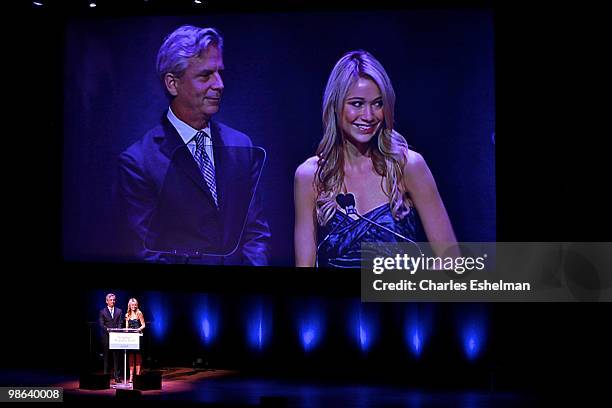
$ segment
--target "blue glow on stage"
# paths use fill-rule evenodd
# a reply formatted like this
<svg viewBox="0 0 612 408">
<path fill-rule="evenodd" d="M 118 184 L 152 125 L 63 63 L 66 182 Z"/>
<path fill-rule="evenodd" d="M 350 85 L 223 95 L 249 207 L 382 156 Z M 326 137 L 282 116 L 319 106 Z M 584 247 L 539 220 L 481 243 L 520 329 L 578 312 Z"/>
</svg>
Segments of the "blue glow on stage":
<svg viewBox="0 0 612 408">
<path fill-rule="evenodd" d="M 422 348 L 422 343 L 420 331 L 418 327 L 414 328 L 414 333 L 412 337 L 412 349 L 415 355 L 418 356 L 421 354 Z"/>
<path fill-rule="evenodd" d="M 486 309 L 481 305 L 466 305 L 458 311 L 458 316 L 459 332 L 464 353 L 468 360 L 473 361 L 480 357 L 484 353 L 487 325 Z"/>
<path fill-rule="evenodd" d="M 427 304 L 410 304 L 406 306 L 404 321 L 404 335 L 405 341 L 412 354 L 417 358 L 421 356 L 424 350 L 425 345 L 430 336 L 432 325 L 432 314 L 433 316 L 432 306 Z"/>
<path fill-rule="evenodd" d="M 363 305 L 360 301 L 351 302 L 350 308 L 349 331 L 350 337 L 354 339 L 358 344 L 361 351 L 366 352 L 371 349 L 373 343 L 376 337 L 377 329 L 376 323 L 377 319 L 376 312 L 373 305 Z"/>
<path fill-rule="evenodd" d="M 202 324 L 202 332 L 206 340 L 210 339 L 211 332 L 210 327 L 210 323 L 207 317 L 204 317 Z"/>
<path fill-rule="evenodd" d="M 303 328 L 302 338 L 304 349 L 308 351 L 308 350 L 312 349 L 314 345 L 313 340 L 315 340 L 317 335 L 318 329 L 318 327 L 305 325 Z"/>
<path fill-rule="evenodd" d="M 362 324 L 360 323 L 359 331 L 360 333 L 360 342 L 362 349 L 363 350 L 367 349 L 368 341 L 367 332 L 364 328 Z"/>
<path fill-rule="evenodd" d="M 257 335 L 256 338 L 258 347 L 261 349 L 263 344 L 263 336 L 262 323 L 261 318 L 258 323 L 257 332 L 256 331 Z"/>
<path fill-rule="evenodd" d="M 219 312 L 216 300 L 209 295 L 201 295 L 196 298 L 195 307 L 195 317 L 197 326 L 201 341 L 206 345 L 209 345 L 213 343 L 218 333 L 219 317 Z"/>
<path fill-rule="evenodd" d="M 158 292 L 147 292 L 147 303 L 142 305 L 146 320 L 149 320 L 151 325 L 151 332 L 154 339 L 161 340 L 165 338 L 167 331 L 170 312 L 166 296 Z"/>
<path fill-rule="evenodd" d="M 476 324 L 474 324 L 465 329 L 463 335 L 463 342 L 464 350 L 466 357 L 470 360 L 475 360 L 479 355 L 481 351 L 482 345 L 483 333 L 483 329 Z"/>
<path fill-rule="evenodd" d="M 262 299 L 258 298 L 247 302 L 246 307 L 246 324 L 247 342 L 250 348 L 259 351 L 263 350 L 269 341 L 271 335 L 272 319 L 272 309 L 269 303 Z"/>
<path fill-rule="evenodd" d="M 324 317 L 320 303 L 315 301 L 305 304 L 303 303 L 299 303 L 297 313 L 298 331 L 303 350 L 307 352 L 314 350 L 319 345 L 324 333 Z"/>
</svg>

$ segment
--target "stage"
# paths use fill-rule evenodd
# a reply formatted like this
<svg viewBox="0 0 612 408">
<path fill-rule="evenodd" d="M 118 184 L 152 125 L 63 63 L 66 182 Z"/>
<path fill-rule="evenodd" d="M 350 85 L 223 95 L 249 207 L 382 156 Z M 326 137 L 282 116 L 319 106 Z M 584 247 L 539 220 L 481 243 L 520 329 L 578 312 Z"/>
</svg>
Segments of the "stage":
<svg viewBox="0 0 612 408">
<path fill-rule="evenodd" d="M 112 388 L 101 390 L 89 390 L 79 389 L 79 378 L 75 375 L 65 375 L 52 371 L 14 371 L 2 374 L 3 383 L 25 386 L 51 386 L 64 388 L 64 402 L 84 404 L 91 402 L 137 401 L 158 404 L 193 404 L 213 406 L 250 406 L 301 407 L 305 408 L 316 407 L 429 407 L 433 406 L 476 407 L 501 406 L 506 407 L 538 405 L 535 397 L 513 392 L 503 392 L 487 390 L 432 390 L 382 383 L 378 384 L 340 381 L 318 381 L 310 379 L 263 377 L 253 376 L 233 370 L 198 370 L 177 367 L 162 369 L 162 389 L 123 393 Z"/>
</svg>

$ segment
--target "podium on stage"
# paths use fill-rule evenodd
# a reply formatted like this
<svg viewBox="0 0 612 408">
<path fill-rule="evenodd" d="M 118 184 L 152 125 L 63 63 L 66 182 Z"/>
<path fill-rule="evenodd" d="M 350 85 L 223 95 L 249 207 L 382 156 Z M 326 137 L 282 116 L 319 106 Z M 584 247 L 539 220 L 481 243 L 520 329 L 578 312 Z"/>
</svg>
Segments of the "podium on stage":
<svg viewBox="0 0 612 408">
<path fill-rule="evenodd" d="M 127 350 L 140 350 L 140 339 L 143 334 L 138 329 L 130 328 L 108 328 L 109 338 L 109 349 L 114 350 L 124 350 L 124 379 L 123 384 L 117 384 L 115 388 L 132 388 L 132 385 L 127 383 Z"/>
</svg>

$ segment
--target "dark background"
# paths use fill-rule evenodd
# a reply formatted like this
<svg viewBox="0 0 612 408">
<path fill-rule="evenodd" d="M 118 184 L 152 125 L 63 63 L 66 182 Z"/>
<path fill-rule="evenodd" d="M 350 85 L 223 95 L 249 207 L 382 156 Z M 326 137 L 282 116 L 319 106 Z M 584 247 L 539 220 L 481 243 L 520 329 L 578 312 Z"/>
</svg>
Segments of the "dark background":
<svg viewBox="0 0 612 408">
<path fill-rule="evenodd" d="M 216 293 L 230 301 L 242 295 L 272 294 L 278 305 L 300 296 L 328 299 L 353 299 L 359 295 L 358 280 L 343 273 L 334 274 L 279 268 L 260 270 L 226 268 L 196 272 L 186 279 L 183 267 L 65 262 L 62 255 L 63 115 L 63 29 L 66 15 L 57 10 L 49 15 L 28 9 L 24 15 L 27 25 L 18 44 L 22 71 L 8 66 L 10 112 L 14 122 L 30 124 L 21 134 L 8 132 L 7 204 L 6 235 L 10 244 L 6 253 L 5 324 L 2 365 L 6 369 L 46 369 L 74 374 L 80 367 L 79 357 L 59 334 L 63 332 L 79 337 L 93 310 L 103 306 L 97 295 L 107 290 L 123 290 L 126 296 L 145 294 L 147 290 L 167 293 L 192 293 L 197 282 L 197 293 Z M 557 5 L 553 7 L 515 5 L 494 8 L 496 128 L 496 236 L 498 241 L 610 241 L 609 212 L 605 195 L 611 165 L 602 142 L 609 127 L 598 120 L 607 117 L 596 97 L 601 94 L 601 60 L 603 56 L 601 10 Z M 583 399 L 603 391 L 606 377 L 600 373 L 610 367 L 612 336 L 607 329 L 612 311 L 608 303 L 486 304 L 489 322 L 487 361 L 495 365 L 511 389 L 531 388 L 563 399 L 572 394 Z M 321 3 L 296 3 L 290 10 L 327 10 L 332 7 Z M 389 368 L 389 378 L 405 371 L 383 358 L 371 362 Z M 443 312 L 437 320 L 439 328 L 450 327 L 451 321 Z M 424 8 L 419 2 L 403 4 L 402 9 Z M 35 141 L 42 139 L 42 146 L 25 143 L 31 133 Z M 438 366 L 430 364 L 418 371 L 433 373 Z M 372 7 L 356 1 L 350 10 Z M 436 305 L 449 313 L 458 305 Z M 448 369 L 468 373 L 460 363 Z M 429 387 L 445 385 L 432 380 Z M 268 6 L 277 12 L 285 6 Z M 223 114 L 230 105 L 226 97 Z"/>
</svg>

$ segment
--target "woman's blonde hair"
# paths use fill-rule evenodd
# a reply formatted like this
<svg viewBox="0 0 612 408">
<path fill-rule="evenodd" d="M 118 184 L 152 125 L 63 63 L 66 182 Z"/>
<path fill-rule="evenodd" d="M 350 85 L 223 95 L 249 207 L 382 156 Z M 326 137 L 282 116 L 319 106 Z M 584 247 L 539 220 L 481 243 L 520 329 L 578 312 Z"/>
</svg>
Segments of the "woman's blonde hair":
<svg viewBox="0 0 612 408">
<path fill-rule="evenodd" d="M 331 73 L 326 86 L 323 98 L 323 110 L 322 115 L 324 131 L 323 137 L 316 151 L 318 163 L 314 181 L 317 197 L 316 210 L 318 223 L 323 226 L 332 218 L 336 210 L 335 198 L 342 190 L 344 175 L 343 141 L 339 120 L 349 88 L 360 78 L 370 79 L 376 83 L 382 95 L 384 114 L 384 122 L 370 142 L 370 153 L 375 171 L 383 177 L 383 190 L 388 197 L 393 218 L 402 219 L 409 211 L 411 203 L 402 185 L 403 169 L 407 160 L 408 146 L 403 136 L 393 130 L 395 95 L 390 79 L 379 61 L 366 51 L 359 50 L 346 53 L 336 64 Z"/>
<path fill-rule="evenodd" d="M 141 313 L 139 307 L 138 300 L 137 302 L 136 298 L 130 298 L 127 305 L 127 310 L 126 317 L 128 318 L 130 317 L 132 312 L 131 307 L 132 304 L 136 304 L 136 312 L 135 310 L 136 315 L 139 315 Z"/>
</svg>

